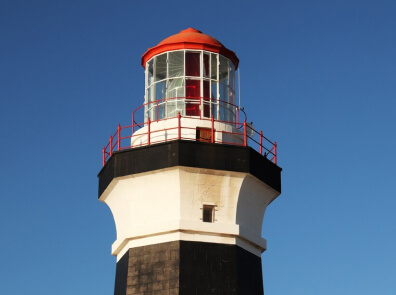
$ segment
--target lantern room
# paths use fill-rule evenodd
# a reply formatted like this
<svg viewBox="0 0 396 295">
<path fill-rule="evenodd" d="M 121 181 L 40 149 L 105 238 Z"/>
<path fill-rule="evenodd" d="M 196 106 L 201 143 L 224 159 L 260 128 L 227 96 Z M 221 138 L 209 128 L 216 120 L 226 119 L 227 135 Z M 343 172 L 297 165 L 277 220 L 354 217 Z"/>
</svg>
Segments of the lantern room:
<svg viewBox="0 0 396 295">
<path fill-rule="evenodd" d="M 217 40 L 197 30 L 190 28 L 167 38 L 154 47 L 147 50 L 142 57 L 142 65 L 145 69 L 145 121 L 148 117 L 152 121 L 175 117 L 179 114 L 188 117 L 211 118 L 225 122 L 232 123 L 236 121 L 237 108 L 235 100 L 235 73 L 239 61 L 234 52 L 229 50 Z"/>
<path fill-rule="evenodd" d="M 118 126 L 117 130 L 110 138 L 108 143 L 103 149 L 103 166 L 112 155 L 114 151 L 118 151 L 177 140 L 192 141 L 243 146 L 254 145 L 260 154 L 268 155 L 271 160 L 276 164 L 276 143 L 270 141 L 263 135 L 262 131 L 256 130 L 248 123 L 246 114 L 236 101 L 236 73 L 239 64 L 239 60 L 235 53 L 227 48 L 216 39 L 193 28 L 188 28 L 163 40 L 155 46 L 147 49 L 141 58 L 141 64 L 145 70 L 144 103 L 132 112 L 132 123 L 128 126 Z"/>
</svg>

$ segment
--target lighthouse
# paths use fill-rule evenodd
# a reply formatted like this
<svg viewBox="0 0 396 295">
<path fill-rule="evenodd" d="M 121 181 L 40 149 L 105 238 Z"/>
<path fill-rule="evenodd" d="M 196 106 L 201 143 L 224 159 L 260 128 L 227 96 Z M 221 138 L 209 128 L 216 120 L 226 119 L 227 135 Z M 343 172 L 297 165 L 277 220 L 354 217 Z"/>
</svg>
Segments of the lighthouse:
<svg viewBox="0 0 396 295">
<path fill-rule="evenodd" d="M 99 199 L 109 207 L 114 218 L 116 229 L 116 239 L 112 245 L 112 254 L 117 258 L 114 295 L 151 294 L 162 294 L 199 295 L 214 294 L 263 295 L 263 287 L 261 255 L 266 249 L 266 240 L 261 236 L 263 219 L 266 208 L 281 192 L 281 169 L 277 164 L 277 145 L 248 123 L 247 115 L 236 100 L 235 77 L 240 59 L 235 54 L 216 39 L 193 28 L 189 28 L 167 38 L 145 52 L 141 59 L 145 74 L 144 104 L 138 107 L 132 112 L 130 125 L 117 127 L 102 150 L 103 167 L 99 173 Z M 251 103 L 260 96 L 245 102 Z"/>
</svg>

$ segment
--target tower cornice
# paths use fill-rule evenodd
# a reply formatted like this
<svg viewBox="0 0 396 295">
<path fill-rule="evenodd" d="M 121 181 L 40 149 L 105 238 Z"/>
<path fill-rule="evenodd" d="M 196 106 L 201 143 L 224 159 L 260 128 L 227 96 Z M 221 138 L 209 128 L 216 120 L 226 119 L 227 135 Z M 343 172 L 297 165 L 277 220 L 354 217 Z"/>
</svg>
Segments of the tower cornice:
<svg viewBox="0 0 396 295">
<path fill-rule="evenodd" d="M 189 141 L 178 140 L 126 150 L 118 152 L 114 152 L 112 156 L 98 174 L 99 180 L 99 198 L 114 178 L 178 166 L 193 167 L 207 169 L 232 171 L 249 173 L 275 190 L 281 193 L 281 173 L 282 169 L 260 154 L 250 147 Z"/>
</svg>

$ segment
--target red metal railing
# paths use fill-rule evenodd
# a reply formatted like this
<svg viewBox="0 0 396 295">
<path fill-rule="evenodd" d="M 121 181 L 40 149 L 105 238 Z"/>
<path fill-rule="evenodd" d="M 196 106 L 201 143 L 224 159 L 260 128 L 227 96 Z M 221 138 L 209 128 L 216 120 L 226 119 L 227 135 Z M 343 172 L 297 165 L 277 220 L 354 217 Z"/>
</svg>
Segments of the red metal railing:
<svg viewBox="0 0 396 295">
<path fill-rule="evenodd" d="M 268 157 L 273 163 L 277 164 L 277 143 L 271 141 L 263 135 L 262 131 L 259 132 L 246 122 L 246 115 L 242 109 L 232 104 L 210 98 L 209 102 L 221 103 L 227 106 L 231 112 L 233 121 L 225 121 L 216 119 L 212 113 L 210 118 L 201 116 L 193 116 L 181 115 L 179 111 L 176 116 L 172 117 L 159 118 L 159 105 L 167 102 L 156 101 L 145 104 L 136 109 L 132 114 L 132 124 L 128 126 L 123 127 L 119 124 L 115 133 L 111 135 L 107 144 L 102 150 L 102 161 L 103 167 L 114 151 L 119 151 L 136 147 L 149 145 L 174 140 L 197 140 L 196 138 L 186 137 L 182 137 L 182 130 L 196 130 L 196 127 L 183 126 L 181 118 L 186 118 L 199 119 L 203 121 L 210 121 L 211 143 L 238 145 L 241 146 L 248 146 L 249 142 L 260 154 Z M 150 115 L 145 122 L 140 123 L 136 123 L 135 118 L 137 110 L 143 111 L 143 107 L 147 108 L 151 104 L 156 104 L 156 112 L 155 120 L 151 120 Z M 153 130 L 151 128 L 153 122 L 171 120 L 177 118 L 177 125 L 172 127 Z M 243 138 L 241 143 L 216 140 L 215 136 L 216 132 L 232 135 Z M 225 131 L 215 131 L 215 122 L 228 124 L 234 127 L 237 132 Z M 177 136 L 157 140 L 153 140 L 156 134 L 161 133 L 168 132 L 175 129 Z M 146 142 L 132 145 L 132 140 L 137 137 L 147 136 Z M 136 134 L 134 133 L 143 126 L 147 126 L 147 132 Z M 205 102 L 200 98 L 195 98 L 193 102 L 202 104 Z M 240 116 L 240 110 L 244 116 L 243 122 L 239 122 Z M 205 99 L 206 104 L 209 101 Z M 182 98 L 175 98 L 179 100 Z M 129 135 L 124 135 L 126 133 Z"/>
</svg>

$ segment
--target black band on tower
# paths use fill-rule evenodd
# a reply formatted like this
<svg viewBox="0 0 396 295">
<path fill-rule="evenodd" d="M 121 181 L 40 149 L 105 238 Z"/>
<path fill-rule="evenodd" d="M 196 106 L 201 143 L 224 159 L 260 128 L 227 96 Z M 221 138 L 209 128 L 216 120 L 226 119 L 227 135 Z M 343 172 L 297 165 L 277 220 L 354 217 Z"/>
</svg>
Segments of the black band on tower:
<svg viewBox="0 0 396 295">
<path fill-rule="evenodd" d="M 263 288 L 261 264 L 261 258 L 235 245 L 230 245 L 184 241 L 176 241 L 152 245 L 130 249 L 117 263 L 115 295 L 168 294 L 188 295 L 195 294 L 253 295 L 263 295 Z"/>
</svg>

